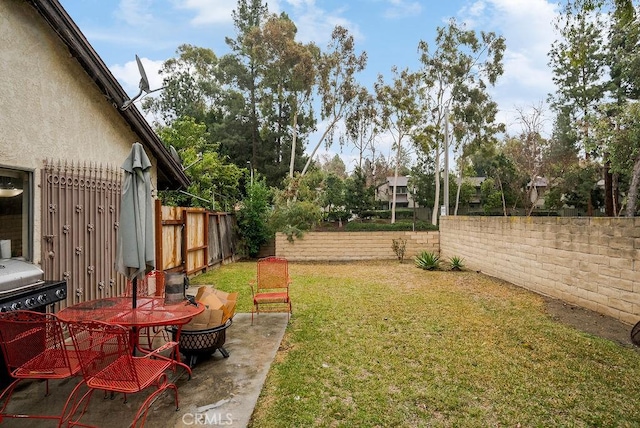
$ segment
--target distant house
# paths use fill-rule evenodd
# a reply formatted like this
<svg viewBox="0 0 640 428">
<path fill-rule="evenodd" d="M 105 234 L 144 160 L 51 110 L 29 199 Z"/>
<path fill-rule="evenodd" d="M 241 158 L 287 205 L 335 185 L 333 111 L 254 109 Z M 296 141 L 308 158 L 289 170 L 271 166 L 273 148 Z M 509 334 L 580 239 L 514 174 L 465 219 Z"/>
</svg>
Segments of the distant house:
<svg viewBox="0 0 640 428">
<path fill-rule="evenodd" d="M 548 187 L 548 182 L 546 178 L 537 176 L 533 183 L 533 189 L 531 189 L 530 197 L 530 201 L 536 209 L 540 209 L 544 208 L 545 202 L 545 195 L 547 191 Z M 528 182 L 528 187 L 532 186 L 532 182 Z"/>
<path fill-rule="evenodd" d="M 379 206 L 383 206 L 388 209 L 392 209 L 393 197 L 393 187 L 395 182 L 396 190 L 396 208 L 409 208 L 418 207 L 418 204 L 414 203 L 413 197 L 408 188 L 408 176 L 398 176 L 396 182 L 393 177 L 387 177 L 384 183 L 381 184 L 376 187 L 375 195 L 375 199 Z"/>
<path fill-rule="evenodd" d="M 488 177 L 463 177 L 464 182 L 472 186 L 475 190 L 469 201 L 469 209 L 472 211 L 482 209 L 482 185 L 487 178 Z M 534 187 L 530 194 L 531 203 L 534 204 L 534 208 L 539 209 L 543 208 L 545 203 L 545 196 L 548 186 L 547 179 L 543 177 L 537 177 L 534 183 Z M 531 187 L 531 182 L 527 185 Z"/>
<path fill-rule="evenodd" d="M 477 210 L 482 208 L 482 189 L 481 191 L 482 184 L 486 179 L 486 177 L 464 177 L 463 179 L 465 183 L 466 183 L 473 187 L 475 191 L 471 196 L 469 200 L 469 210 Z"/>
<path fill-rule="evenodd" d="M 123 287 L 123 279 L 116 276 L 113 264 L 118 225 L 121 166 L 136 141 L 142 144 L 151 162 L 152 189 L 159 190 L 186 188 L 190 183 L 179 162 L 174 159 L 137 108 L 121 108 L 129 97 L 58 0 L 0 0 L 0 76 L 0 189 L 4 189 L 0 194 L 0 239 L 10 244 L 6 255 L 25 259 L 41 266 L 47 279 L 64 279 L 68 281 L 69 299 L 85 300 L 115 293 Z"/>
</svg>

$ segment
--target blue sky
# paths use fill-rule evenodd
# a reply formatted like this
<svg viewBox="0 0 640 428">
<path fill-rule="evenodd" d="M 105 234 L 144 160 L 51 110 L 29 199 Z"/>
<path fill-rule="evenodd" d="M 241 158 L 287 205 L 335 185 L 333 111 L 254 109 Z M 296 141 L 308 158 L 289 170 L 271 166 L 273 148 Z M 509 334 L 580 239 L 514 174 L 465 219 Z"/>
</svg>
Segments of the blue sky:
<svg viewBox="0 0 640 428">
<path fill-rule="evenodd" d="M 517 109 L 527 110 L 544 102 L 553 88 L 547 53 L 556 36 L 552 25 L 558 6 L 554 0 L 353 0 L 348 2 L 329 0 L 276 0 L 267 2 L 270 12 L 286 12 L 297 25 L 299 40 L 303 42 L 313 41 L 322 47 L 326 46 L 335 25 L 345 26 L 355 38 L 357 52 L 367 51 L 369 65 L 359 80 L 369 87 L 380 73 L 390 79 L 392 67 L 418 69 L 417 46 L 420 39 L 432 44 L 438 26 L 444 26 L 451 16 L 475 30 L 493 31 L 506 38 L 505 73 L 491 93 L 500 106 L 499 119 L 506 123 L 509 131 L 514 133 L 520 130 L 515 120 Z M 219 56 L 229 52 L 223 38 L 235 35 L 231 15 L 237 0 L 59 0 L 130 96 L 138 92 L 139 76 L 135 62 L 136 53 L 141 57 L 153 88 L 162 86 L 157 71 L 165 60 L 174 56 L 177 47 L 184 43 L 212 49 Z M 350 151 L 345 148 L 342 153 L 345 163 L 349 163 Z M 316 141 L 312 136 L 309 146 L 314 146 Z"/>
</svg>

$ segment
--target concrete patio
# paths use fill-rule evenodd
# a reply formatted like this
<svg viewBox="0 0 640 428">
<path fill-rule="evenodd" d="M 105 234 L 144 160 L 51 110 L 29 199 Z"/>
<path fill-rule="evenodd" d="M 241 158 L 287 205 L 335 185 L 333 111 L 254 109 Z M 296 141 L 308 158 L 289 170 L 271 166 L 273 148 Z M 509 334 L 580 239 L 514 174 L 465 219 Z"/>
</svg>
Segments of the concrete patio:
<svg viewBox="0 0 640 428">
<path fill-rule="evenodd" d="M 287 314 L 273 313 L 260 314 L 251 326 L 251 314 L 241 313 L 235 315 L 233 323 L 227 330 L 225 348 L 231 355 L 226 359 L 217 351 L 212 357 L 199 358 L 190 381 L 184 369 L 179 369 L 175 376 L 179 392 L 180 408 L 176 413 L 173 401 L 173 395 L 169 393 L 163 394 L 154 404 L 147 421 L 148 427 L 188 427 L 196 425 L 213 426 L 246 427 L 249 421 L 271 364 L 282 340 L 287 324 Z M 44 382 L 29 383 L 15 393 L 9 410 L 28 413 L 49 414 L 59 412 L 69 394 L 79 379 L 73 379 L 60 382 L 50 382 L 50 396 L 44 398 Z M 129 426 L 140 402 L 140 394 L 128 396 L 128 403 L 123 403 L 122 394 L 113 399 L 104 399 L 100 392 L 94 394 L 89 409 L 81 422 L 107 428 L 120 428 Z M 55 427 L 57 422 L 32 419 L 5 419 L 1 426 L 14 427 Z"/>
</svg>

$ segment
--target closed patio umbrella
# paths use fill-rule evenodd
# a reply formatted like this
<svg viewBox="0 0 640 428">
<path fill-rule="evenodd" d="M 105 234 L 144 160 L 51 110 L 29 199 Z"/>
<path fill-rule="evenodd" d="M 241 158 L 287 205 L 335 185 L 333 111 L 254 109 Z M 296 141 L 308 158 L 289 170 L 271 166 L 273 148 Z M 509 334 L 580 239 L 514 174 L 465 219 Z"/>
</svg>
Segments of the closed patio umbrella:
<svg viewBox="0 0 640 428">
<path fill-rule="evenodd" d="M 151 163 L 142 146 L 139 142 L 135 142 L 128 156 L 122 166 L 125 173 L 121 199 L 121 205 L 116 258 L 116 270 L 132 281 L 133 307 L 137 307 L 137 278 L 143 278 L 147 270 L 155 268 L 155 252 L 153 218 L 153 203 L 151 193 L 151 186 L 150 173 Z"/>
</svg>

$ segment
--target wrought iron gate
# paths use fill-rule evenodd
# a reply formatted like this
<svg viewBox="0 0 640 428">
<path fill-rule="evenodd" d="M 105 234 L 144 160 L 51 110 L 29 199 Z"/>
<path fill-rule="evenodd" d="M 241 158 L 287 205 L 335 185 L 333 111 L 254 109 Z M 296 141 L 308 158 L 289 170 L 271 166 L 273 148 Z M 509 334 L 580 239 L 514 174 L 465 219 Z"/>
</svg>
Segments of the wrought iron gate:
<svg viewBox="0 0 640 428">
<path fill-rule="evenodd" d="M 42 267 L 45 273 L 45 279 L 66 279 L 68 286 L 68 296 L 66 302 L 60 302 L 63 306 L 97 298 L 121 294 L 124 290 L 125 284 L 124 278 L 116 273 L 114 265 L 117 241 L 117 234 L 122 176 L 119 168 L 94 164 L 85 164 L 46 160 L 42 172 Z"/>
</svg>

